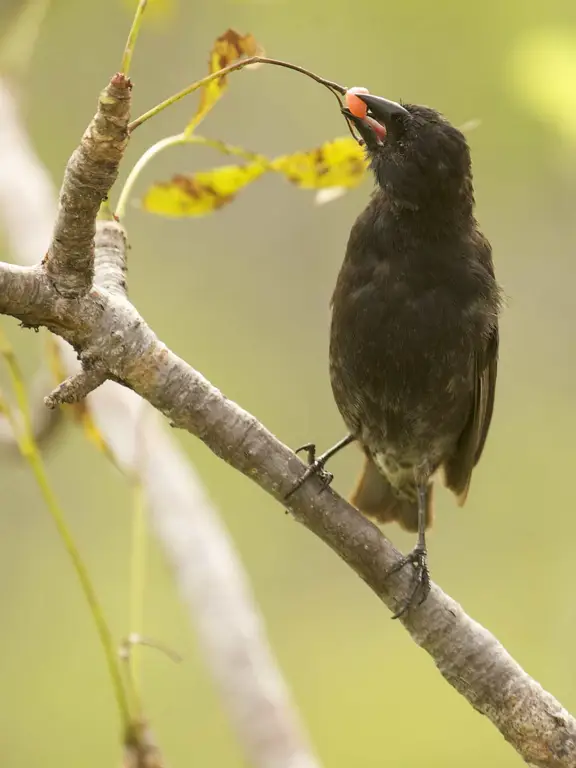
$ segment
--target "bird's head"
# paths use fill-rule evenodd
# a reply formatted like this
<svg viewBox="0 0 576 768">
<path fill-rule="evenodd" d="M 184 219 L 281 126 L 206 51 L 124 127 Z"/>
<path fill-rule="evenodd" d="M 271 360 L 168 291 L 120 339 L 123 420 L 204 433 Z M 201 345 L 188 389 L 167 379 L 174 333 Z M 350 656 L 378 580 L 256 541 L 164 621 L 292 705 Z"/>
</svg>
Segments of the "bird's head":
<svg viewBox="0 0 576 768">
<path fill-rule="evenodd" d="M 451 204 L 457 201 L 473 203 L 470 151 L 464 135 L 436 111 L 428 107 L 408 104 L 404 105 L 370 94 L 356 93 L 357 97 L 366 104 L 368 111 L 364 118 L 354 115 L 347 109 L 342 110 L 345 117 L 352 124 L 363 139 L 377 183 L 391 198 L 408 207 L 419 208 L 433 201 Z"/>
</svg>

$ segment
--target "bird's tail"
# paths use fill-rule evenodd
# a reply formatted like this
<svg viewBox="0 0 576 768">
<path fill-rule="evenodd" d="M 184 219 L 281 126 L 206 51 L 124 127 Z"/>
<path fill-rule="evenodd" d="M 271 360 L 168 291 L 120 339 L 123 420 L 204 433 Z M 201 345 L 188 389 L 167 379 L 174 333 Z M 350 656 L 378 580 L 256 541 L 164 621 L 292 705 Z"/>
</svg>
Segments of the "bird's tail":
<svg viewBox="0 0 576 768">
<path fill-rule="evenodd" d="M 367 516 L 381 523 L 396 521 L 406 530 L 416 532 L 418 528 L 418 505 L 416 500 L 398 498 L 394 493 L 392 487 L 370 458 L 366 455 L 364 467 L 349 501 L 361 512 Z M 430 483 L 427 495 L 426 528 L 431 526 L 433 519 L 433 504 L 432 499 L 433 487 Z"/>
</svg>

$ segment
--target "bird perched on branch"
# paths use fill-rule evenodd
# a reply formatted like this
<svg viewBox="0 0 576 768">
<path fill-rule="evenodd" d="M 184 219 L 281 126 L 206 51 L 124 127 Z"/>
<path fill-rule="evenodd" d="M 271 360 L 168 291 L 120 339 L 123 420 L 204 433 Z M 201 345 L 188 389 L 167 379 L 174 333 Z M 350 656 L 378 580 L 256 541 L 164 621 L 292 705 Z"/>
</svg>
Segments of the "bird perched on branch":
<svg viewBox="0 0 576 768">
<path fill-rule="evenodd" d="M 330 347 L 330 375 L 334 398 L 350 434 L 317 459 L 313 444 L 308 444 L 310 467 L 289 495 L 311 474 L 322 471 L 327 459 L 352 441 L 358 441 L 365 455 L 364 468 L 350 500 L 361 512 L 379 522 L 397 521 L 404 529 L 418 532 L 417 546 L 393 570 L 412 564 L 416 573 L 411 595 L 395 616 L 425 599 L 430 588 L 425 533 L 433 518 L 433 481 L 439 471 L 461 506 L 468 493 L 472 472 L 483 451 L 492 416 L 497 373 L 498 327 L 501 293 L 494 274 L 490 244 L 479 230 L 475 217 L 470 151 L 464 135 L 433 109 L 424 106 L 402 105 L 370 94 L 356 92 L 365 109 L 341 110 L 364 142 L 377 185 L 369 203 L 354 224 L 333 296 Z"/>
</svg>

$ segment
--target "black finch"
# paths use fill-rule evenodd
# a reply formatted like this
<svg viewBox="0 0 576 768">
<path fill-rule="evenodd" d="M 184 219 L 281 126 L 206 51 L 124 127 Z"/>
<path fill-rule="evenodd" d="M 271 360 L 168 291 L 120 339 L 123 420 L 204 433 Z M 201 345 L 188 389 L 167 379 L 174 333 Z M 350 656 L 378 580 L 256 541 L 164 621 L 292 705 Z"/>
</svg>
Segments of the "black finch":
<svg viewBox="0 0 576 768">
<path fill-rule="evenodd" d="M 397 567 L 412 563 L 416 570 L 412 594 L 396 615 L 403 613 L 417 599 L 422 602 L 430 590 L 424 532 L 433 519 L 433 481 L 439 471 L 460 505 L 465 502 L 474 468 L 482 454 L 493 412 L 498 356 L 498 318 L 502 296 L 494 274 L 490 244 L 479 229 L 475 216 L 470 150 L 464 135 L 432 108 L 398 104 L 373 95 L 357 93 L 369 110 L 365 118 L 343 109 L 345 117 L 363 139 L 377 185 L 369 203 L 353 225 L 333 296 L 330 342 L 330 377 L 335 400 L 350 435 L 340 446 L 357 440 L 365 455 L 365 466 L 350 500 L 362 513 L 380 522 L 396 521 L 405 529 L 419 532 L 417 546 Z M 329 451 L 310 468 L 321 469 L 327 457 L 336 451 Z"/>
</svg>

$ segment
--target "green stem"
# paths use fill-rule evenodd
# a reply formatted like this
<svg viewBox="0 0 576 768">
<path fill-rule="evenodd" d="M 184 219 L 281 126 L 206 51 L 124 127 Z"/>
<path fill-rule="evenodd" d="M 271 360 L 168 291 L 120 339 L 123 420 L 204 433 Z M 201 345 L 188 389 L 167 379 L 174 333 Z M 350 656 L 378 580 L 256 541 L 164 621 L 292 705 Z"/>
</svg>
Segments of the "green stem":
<svg viewBox="0 0 576 768">
<path fill-rule="evenodd" d="M 21 454 L 28 462 L 75 571 L 91 613 L 103 648 L 111 680 L 123 727 L 126 733 L 130 723 L 130 714 L 128 702 L 123 683 L 114 642 L 85 565 L 69 530 L 55 494 L 50 484 L 33 432 L 30 409 L 22 375 L 12 350 L 0 331 L 0 351 L 7 365 L 18 405 L 23 419 L 23 433 L 14 422 L 15 434 Z"/>
<path fill-rule="evenodd" d="M 220 78 L 232 72 L 240 70 L 252 64 L 258 63 L 275 65 L 293 70 L 306 75 L 328 88 L 334 93 L 344 95 L 347 89 L 340 84 L 327 80 L 304 68 L 279 60 L 257 56 L 253 56 L 236 62 L 193 83 L 154 107 L 130 123 L 127 129 L 131 132 L 145 122 L 173 104 L 212 81 Z"/>
<path fill-rule="evenodd" d="M 143 616 L 147 545 L 145 515 L 145 504 L 143 488 L 139 481 L 134 480 L 133 487 L 134 499 L 131 556 L 130 603 L 130 635 L 141 636 L 143 631 Z M 141 716 L 141 686 L 140 663 L 140 650 L 132 646 L 130 657 L 129 670 L 137 716 Z"/>
<path fill-rule="evenodd" d="M 140 30 L 144 13 L 147 6 L 148 0 L 139 0 L 131 28 L 127 40 L 123 55 L 121 66 L 121 73 L 128 77 L 135 46 Z"/>
<path fill-rule="evenodd" d="M 179 134 L 162 139 L 157 142 L 143 153 L 130 172 L 121 191 L 116 208 L 115 215 L 120 220 L 124 218 L 126 214 L 127 204 L 135 184 L 141 172 L 150 161 L 155 156 L 168 147 L 177 145 L 186 142 L 183 134 Z"/>
</svg>

